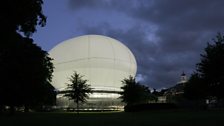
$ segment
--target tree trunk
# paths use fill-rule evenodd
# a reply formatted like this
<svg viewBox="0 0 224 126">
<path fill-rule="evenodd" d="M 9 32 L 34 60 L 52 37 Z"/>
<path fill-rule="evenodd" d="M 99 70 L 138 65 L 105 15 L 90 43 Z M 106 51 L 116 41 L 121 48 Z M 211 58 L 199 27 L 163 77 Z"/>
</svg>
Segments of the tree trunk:
<svg viewBox="0 0 224 126">
<path fill-rule="evenodd" d="M 76 102 L 77 106 L 77 113 L 79 116 L 79 101 Z"/>
<path fill-rule="evenodd" d="M 25 104 L 24 112 L 29 112 L 29 107 L 26 105 Z"/>
<path fill-rule="evenodd" d="M 14 105 L 10 105 L 10 115 L 14 115 L 15 113 L 15 106 Z"/>
<path fill-rule="evenodd" d="M 2 114 L 4 110 L 4 106 L 2 105 L 0 105 L 0 116 Z"/>
</svg>

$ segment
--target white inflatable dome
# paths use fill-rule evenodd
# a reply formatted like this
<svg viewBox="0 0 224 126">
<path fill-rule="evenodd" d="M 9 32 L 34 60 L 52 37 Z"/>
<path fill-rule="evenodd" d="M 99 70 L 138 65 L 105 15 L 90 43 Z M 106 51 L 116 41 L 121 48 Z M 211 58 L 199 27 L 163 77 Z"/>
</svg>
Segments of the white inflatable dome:
<svg viewBox="0 0 224 126">
<path fill-rule="evenodd" d="M 54 47 L 49 53 L 54 60 L 53 61 L 55 68 L 54 70 L 52 83 L 55 88 L 59 90 L 64 90 L 69 82 L 69 79 L 75 70 L 78 74 L 84 75 L 83 79 L 87 79 L 89 83 L 94 90 L 115 91 L 120 91 L 120 87 L 123 85 L 121 81 L 129 76 L 135 76 L 137 67 L 135 58 L 131 51 L 127 47 L 117 40 L 112 38 L 100 35 L 86 35 L 70 39 L 63 42 Z"/>
</svg>

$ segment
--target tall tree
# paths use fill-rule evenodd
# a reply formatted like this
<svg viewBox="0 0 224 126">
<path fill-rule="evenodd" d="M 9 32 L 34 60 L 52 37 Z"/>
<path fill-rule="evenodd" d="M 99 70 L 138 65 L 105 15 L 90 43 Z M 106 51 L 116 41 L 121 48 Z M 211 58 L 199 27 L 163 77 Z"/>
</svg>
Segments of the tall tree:
<svg viewBox="0 0 224 126">
<path fill-rule="evenodd" d="M 77 113 L 79 113 L 79 104 L 81 103 L 85 103 L 87 98 L 88 98 L 90 93 L 92 93 L 92 89 L 91 89 L 89 84 L 87 84 L 87 80 L 83 79 L 83 75 L 81 75 L 76 72 L 75 71 L 69 80 L 72 83 L 68 84 L 67 85 L 67 91 L 64 96 L 69 98 L 69 99 L 74 101 L 75 102 L 77 106 L 76 105 L 77 109 Z"/>
<path fill-rule="evenodd" d="M 43 103 L 43 99 L 45 99 L 49 96 L 49 92 L 51 92 L 52 96 L 55 96 L 54 89 L 50 84 L 52 74 L 53 70 L 53 64 L 51 63 L 51 59 L 46 51 L 43 51 L 38 45 L 34 44 L 33 40 L 29 38 L 36 30 L 36 25 L 44 26 L 46 22 L 46 18 L 42 12 L 42 8 L 43 0 L 2 0 L 0 7 L 0 22 L 2 31 L 0 39 L 0 66 L 1 72 L 0 85 L 0 106 L 9 105 L 12 109 L 15 106 L 31 106 Z"/>
<path fill-rule="evenodd" d="M 192 75 L 185 89 L 186 92 L 185 95 L 190 96 L 192 99 L 192 95 L 191 97 L 189 93 L 197 95 L 193 97 L 199 98 L 213 97 L 217 97 L 219 99 L 223 99 L 224 97 L 224 91 L 223 93 L 224 87 L 224 40 L 224 36 L 220 33 L 218 33 L 216 37 L 213 41 L 212 43 L 208 43 L 206 48 L 203 50 L 205 50 L 204 54 L 201 54 L 201 59 L 200 63 L 197 64 L 196 72 Z"/>
<path fill-rule="evenodd" d="M 206 98 L 207 94 L 208 96 L 208 92 L 209 88 L 208 90 L 207 85 L 206 87 L 204 82 L 203 84 L 203 80 L 198 73 L 193 73 L 195 74 L 192 74 L 188 81 L 185 85 L 184 90 L 184 97 L 185 97 L 192 100 L 198 100 Z"/>
<path fill-rule="evenodd" d="M 215 39 L 213 39 L 213 43 L 212 44 L 208 43 L 207 47 L 205 49 L 205 54 L 202 54 L 201 57 L 201 61 L 197 66 L 197 70 L 199 74 L 204 81 L 205 85 L 210 89 L 209 95 L 215 96 L 220 98 L 224 98 L 224 91 L 223 93 L 224 87 L 224 46 L 224 36 L 220 33 L 219 32 Z"/>
<path fill-rule="evenodd" d="M 52 87 L 50 84 L 52 78 L 53 66 L 51 62 L 52 58 L 48 57 L 48 53 L 33 43 L 33 40 L 28 38 L 24 38 L 18 34 L 12 38 L 8 38 L 8 43 L 0 43 L 0 65 L 1 73 L 0 72 L 1 78 L 0 77 L 1 84 L 0 91 L 1 93 L 0 100 L 7 105 L 14 106 L 27 106 L 25 107 L 36 105 L 43 102 L 43 98 L 49 96 L 48 92 L 54 92 Z"/>
<path fill-rule="evenodd" d="M 121 88 L 123 91 L 119 94 L 121 94 L 121 97 L 120 97 L 124 103 L 125 102 L 127 105 L 133 105 L 142 103 L 146 103 L 150 100 L 155 100 L 155 96 L 154 98 L 150 91 L 148 87 L 145 86 L 140 84 L 141 83 L 136 82 L 135 78 L 131 76 L 128 77 L 130 78 L 124 78 L 126 79 L 122 80 L 123 86 Z"/>
</svg>

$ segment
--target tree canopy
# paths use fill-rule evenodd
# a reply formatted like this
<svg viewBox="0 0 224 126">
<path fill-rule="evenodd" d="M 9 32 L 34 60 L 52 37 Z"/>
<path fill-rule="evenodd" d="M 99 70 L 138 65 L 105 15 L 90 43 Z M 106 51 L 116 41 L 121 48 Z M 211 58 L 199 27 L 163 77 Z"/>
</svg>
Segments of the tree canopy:
<svg viewBox="0 0 224 126">
<path fill-rule="evenodd" d="M 185 95 L 192 97 L 191 94 L 195 94 L 196 99 L 198 97 L 203 98 L 213 96 L 211 97 L 224 98 L 224 91 L 223 93 L 224 87 L 224 40 L 224 36 L 220 33 L 218 33 L 216 37 L 217 38 L 214 38 L 212 43 L 208 43 L 206 48 L 204 49 L 205 53 L 201 54 L 201 59 L 200 63 L 197 64 L 196 72 L 192 75 L 186 87 L 185 91 Z"/>
<path fill-rule="evenodd" d="M 44 26 L 46 23 L 46 17 L 42 12 L 42 7 L 43 1 L 41 0 L 3 0 L 2 2 L 1 0 L 0 11 L 0 22 L 2 27 L 0 28 L 5 32 L 20 32 L 24 33 L 24 35 L 28 37 L 29 36 L 36 31 L 36 27 L 37 25 Z"/>
<path fill-rule="evenodd" d="M 12 109 L 14 106 L 18 106 L 33 107 L 39 105 L 54 104 L 56 95 L 53 87 L 50 83 L 52 78 L 53 66 L 51 62 L 52 59 L 48 56 L 48 53 L 35 44 L 31 38 L 29 38 L 31 34 L 35 32 L 37 25 L 44 26 L 46 22 L 46 18 L 42 12 L 42 8 L 43 0 L 2 0 L 0 7 L 0 22 L 2 26 L 2 31 L 0 39 L 0 71 L 1 69 L 0 77 L 0 108 L 6 105 L 11 106 Z M 20 34 L 23 33 L 23 35 Z"/>
<path fill-rule="evenodd" d="M 81 75 L 76 72 L 74 72 L 71 76 L 69 80 L 72 83 L 67 84 L 67 90 L 64 96 L 69 98 L 69 99 L 74 101 L 76 103 L 77 107 L 77 113 L 79 110 L 79 104 L 81 103 L 85 103 L 87 98 L 88 98 L 90 93 L 92 93 L 92 89 L 91 89 L 89 84 L 87 84 L 87 80 L 83 79 L 83 75 Z"/>
<path fill-rule="evenodd" d="M 33 43 L 33 40 L 28 38 L 24 38 L 18 34 L 12 38 L 8 38 L 8 40 L 4 43 L 0 43 L 0 62 L 1 76 L 0 80 L 1 84 L 0 92 L 1 92 L 0 98 L 4 104 L 9 105 L 35 105 L 48 102 L 47 101 L 43 101 L 49 94 L 54 93 L 54 88 L 50 84 L 52 78 L 53 66 L 51 62 L 52 58 L 48 57 L 48 53 Z"/>
<path fill-rule="evenodd" d="M 206 88 L 207 88 L 203 82 L 203 81 L 199 75 L 198 73 L 194 73 L 194 75 L 193 73 L 186 84 L 185 83 L 184 96 L 188 98 L 188 99 L 197 100 L 203 99 L 207 96 L 205 95 L 208 95 L 208 92 Z"/>
<path fill-rule="evenodd" d="M 123 91 L 119 94 L 121 94 L 121 97 L 120 97 L 124 103 L 125 102 L 128 105 L 133 105 L 137 104 L 146 103 L 150 100 L 155 100 L 155 98 L 151 93 L 148 87 L 145 86 L 140 84 L 141 83 L 136 82 L 135 78 L 131 76 L 128 77 L 130 78 L 126 78 L 122 81 L 123 85 L 121 88 Z"/>
</svg>

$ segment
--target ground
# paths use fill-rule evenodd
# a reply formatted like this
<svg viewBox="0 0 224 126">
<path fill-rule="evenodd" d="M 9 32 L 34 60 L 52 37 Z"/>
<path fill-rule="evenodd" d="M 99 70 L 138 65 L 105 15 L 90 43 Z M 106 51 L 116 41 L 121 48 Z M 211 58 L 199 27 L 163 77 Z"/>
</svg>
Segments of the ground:
<svg viewBox="0 0 224 126">
<path fill-rule="evenodd" d="M 0 126 L 16 126 L 14 125 L 22 126 L 50 126 L 127 126 L 125 125 L 132 126 L 171 126 L 199 126 L 199 125 L 206 126 L 224 126 L 224 110 L 195 111 L 189 110 L 161 110 L 163 111 L 158 111 L 138 112 L 134 113 L 116 112 L 104 112 L 80 113 L 78 116 L 76 113 L 68 112 L 69 113 L 63 112 L 53 112 L 33 113 L 35 112 L 29 113 L 17 113 L 13 116 L 8 116 L 4 115 L 0 116 Z"/>
</svg>

